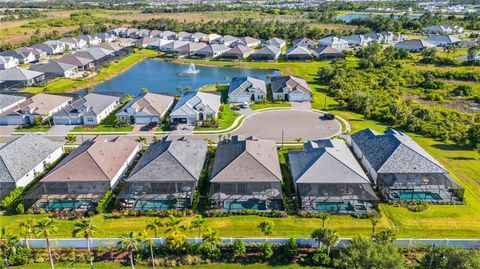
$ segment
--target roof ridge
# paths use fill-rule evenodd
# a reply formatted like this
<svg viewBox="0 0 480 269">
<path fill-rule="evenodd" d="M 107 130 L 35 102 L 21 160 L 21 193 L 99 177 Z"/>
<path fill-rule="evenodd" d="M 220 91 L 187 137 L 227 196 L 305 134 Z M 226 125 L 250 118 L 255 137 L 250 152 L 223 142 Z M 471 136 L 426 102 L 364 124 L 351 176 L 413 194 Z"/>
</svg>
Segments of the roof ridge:
<svg viewBox="0 0 480 269">
<path fill-rule="evenodd" d="M 246 152 L 259 163 L 269 172 L 275 177 L 278 178 L 276 175 L 257 158 L 253 155 L 246 149 L 245 152 Z M 280 182 L 284 179 L 283 178 L 279 178 Z M 281 173 L 281 170 L 280 171 Z"/>
<path fill-rule="evenodd" d="M 313 159 L 309 161 L 301 173 L 298 176 L 296 181 L 294 178 L 295 182 L 295 183 L 299 181 L 304 174 L 311 168 L 312 164 L 316 162 L 320 157 L 324 155 L 325 154 L 320 154 L 314 158 L 311 158 Z M 307 151 L 304 150 L 299 152 L 303 153 L 307 153 L 308 155 L 308 151 Z M 315 152 L 314 150 L 313 152 Z"/>
<path fill-rule="evenodd" d="M 51 171 L 43 178 L 47 178 L 49 176 L 54 174 L 58 171 L 62 169 L 62 167 L 63 167 L 68 164 L 80 157 L 82 154 L 88 150 L 88 147 L 85 151 L 79 154 L 66 162 L 60 167 L 61 162 Z M 70 154 L 72 154 L 71 152 Z"/>
<path fill-rule="evenodd" d="M 1 156 L 0 155 L 0 159 L 4 166 L 5 166 L 8 173 L 13 180 L 14 183 L 16 183 L 15 179 L 12 174 L 9 168 L 6 164 Z"/>
<path fill-rule="evenodd" d="M 338 161 L 343 165 L 352 171 L 359 176 L 364 179 L 369 183 L 370 183 L 369 179 L 367 178 L 369 177 L 365 178 L 347 165 L 341 160 L 327 150 L 325 150 L 328 154 Z"/>
<path fill-rule="evenodd" d="M 245 150 L 243 151 L 239 154 L 229 163 L 224 167 L 215 175 L 211 178 L 211 181 L 213 181 L 215 177 L 217 177 L 220 173 L 224 171 L 236 161 L 241 156 L 246 152 L 246 144 L 245 146 Z"/>
<path fill-rule="evenodd" d="M 110 182 L 111 180 L 107 174 L 104 170 L 98 163 L 94 157 L 90 154 L 89 149 L 92 147 L 89 147 L 85 152 L 88 154 L 93 161 L 106 177 Z M 92 146 L 94 145 L 93 143 Z"/>
<path fill-rule="evenodd" d="M 174 154 L 170 151 L 170 147 L 171 145 L 167 148 L 166 152 L 168 151 L 173 158 L 189 173 L 187 174 L 190 174 L 195 181 L 198 181 L 192 173 L 181 163 L 175 155 L 176 154 Z"/>
</svg>

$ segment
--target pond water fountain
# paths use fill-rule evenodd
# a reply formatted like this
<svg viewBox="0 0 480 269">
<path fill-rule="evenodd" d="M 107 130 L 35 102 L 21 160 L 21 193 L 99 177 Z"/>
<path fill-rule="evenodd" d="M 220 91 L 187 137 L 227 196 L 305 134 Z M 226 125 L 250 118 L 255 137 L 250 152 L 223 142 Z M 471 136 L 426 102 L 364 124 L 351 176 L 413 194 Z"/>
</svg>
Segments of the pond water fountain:
<svg viewBox="0 0 480 269">
<path fill-rule="evenodd" d="M 189 67 L 184 71 L 180 72 L 179 75 L 193 75 L 197 74 L 200 70 L 196 69 L 195 65 L 193 64 L 195 63 L 191 63 L 187 66 Z"/>
</svg>

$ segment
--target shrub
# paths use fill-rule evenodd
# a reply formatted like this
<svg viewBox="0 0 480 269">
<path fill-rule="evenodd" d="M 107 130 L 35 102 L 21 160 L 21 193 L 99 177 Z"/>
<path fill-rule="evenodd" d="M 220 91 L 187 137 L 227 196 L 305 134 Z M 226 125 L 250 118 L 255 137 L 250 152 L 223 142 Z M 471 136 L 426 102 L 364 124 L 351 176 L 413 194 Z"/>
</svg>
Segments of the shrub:
<svg viewBox="0 0 480 269">
<path fill-rule="evenodd" d="M 1 201 L 0 206 L 1 209 L 7 209 L 10 205 L 16 201 L 18 197 L 20 197 L 23 192 L 24 188 L 25 187 L 18 187 L 12 191 Z"/>
<path fill-rule="evenodd" d="M 285 243 L 284 250 L 285 254 L 290 258 L 292 258 L 298 255 L 299 252 L 299 248 L 297 243 L 295 239 L 294 238 L 290 238 L 286 245 Z"/>
<path fill-rule="evenodd" d="M 312 262 L 314 265 L 321 266 L 328 266 L 331 264 L 331 260 L 328 254 L 327 247 L 323 246 L 319 246 L 314 252 L 312 256 Z"/>
<path fill-rule="evenodd" d="M 469 85 L 460 85 L 456 87 L 455 87 L 453 91 L 451 92 L 456 96 L 467 96 L 469 97 L 474 95 L 474 91 L 472 87 Z"/>
<path fill-rule="evenodd" d="M 17 205 L 16 212 L 19 214 L 23 214 L 25 211 L 24 205 L 21 203 Z"/>
<path fill-rule="evenodd" d="M 100 213 L 104 212 L 109 203 L 113 197 L 113 193 L 112 190 L 108 190 L 105 194 L 103 198 L 99 201 L 95 209 L 96 211 L 96 212 Z"/>
<path fill-rule="evenodd" d="M 242 240 L 238 239 L 236 239 L 233 244 L 232 247 L 232 252 L 233 258 L 244 255 L 246 252 L 246 248 L 245 244 Z"/>
<path fill-rule="evenodd" d="M 266 241 L 260 245 L 260 256 L 262 259 L 266 259 L 270 258 L 273 254 L 272 244 L 270 242 Z"/>
<path fill-rule="evenodd" d="M 26 264 L 29 262 L 29 258 L 31 255 L 31 249 L 25 248 L 27 247 L 23 247 L 19 246 L 21 247 L 16 247 L 16 251 L 14 252 L 10 252 L 8 256 L 8 261 L 9 265 L 17 266 Z"/>
</svg>

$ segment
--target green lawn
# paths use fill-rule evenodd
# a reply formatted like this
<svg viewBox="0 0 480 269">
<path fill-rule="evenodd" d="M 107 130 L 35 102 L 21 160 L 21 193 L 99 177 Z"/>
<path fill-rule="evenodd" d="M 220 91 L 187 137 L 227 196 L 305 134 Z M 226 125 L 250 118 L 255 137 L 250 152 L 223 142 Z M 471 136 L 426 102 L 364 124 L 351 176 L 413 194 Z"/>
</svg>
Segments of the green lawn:
<svg viewBox="0 0 480 269">
<path fill-rule="evenodd" d="M 216 128 L 204 128 L 206 127 L 195 128 L 195 131 L 207 131 L 211 130 L 212 131 L 219 130 L 223 130 L 229 128 L 240 115 L 239 113 L 231 109 L 229 104 L 220 104 L 223 108 L 223 112 L 218 112 L 221 114 L 218 119 L 218 127 Z"/>
<path fill-rule="evenodd" d="M 97 76 L 87 79 L 79 79 L 59 78 L 49 83 L 42 87 L 28 87 L 23 90 L 24 92 L 35 93 L 35 94 L 43 92 L 50 93 L 59 93 L 72 92 L 90 87 L 107 80 L 125 71 L 137 63 L 147 58 L 155 57 L 160 54 L 156 51 L 144 49 L 142 50 L 138 50 L 130 55 L 123 58 L 99 70 Z"/>
<path fill-rule="evenodd" d="M 52 127 L 48 125 L 41 125 L 39 126 L 20 126 L 15 129 L 15 132 L 46 132 Z"/>
</svg>

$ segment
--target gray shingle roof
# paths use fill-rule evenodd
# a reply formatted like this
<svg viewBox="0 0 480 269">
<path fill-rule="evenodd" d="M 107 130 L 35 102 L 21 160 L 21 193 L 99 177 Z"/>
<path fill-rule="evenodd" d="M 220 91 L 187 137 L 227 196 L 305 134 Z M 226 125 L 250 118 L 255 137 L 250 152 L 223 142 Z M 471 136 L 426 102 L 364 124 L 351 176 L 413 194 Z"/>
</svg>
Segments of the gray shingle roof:
<svg viewBox="0 0 480 269">
<path fill-rule="evenodd" d="M 343 140 L 335 139 L 329 140 L 310 141 L 305 144 L 305 151 L 289 151 L 289 162 L 294 182 L 299 183 L 347 183 L 370 184 L 370 181 Z"/>
<path fill-rule="evenodd" d="M 4 70 L 0 70 L 0 77 L 2 81 L 25 81 L 44 75 L 44 73 L 25 69 L 23 68 L 10 68 L 12 69 Z"/>
<path fill-rule="evenodd" d="M 55 112 L 54 116 L 72 116 L 77 115 L 81 112 L 84 112 L 84 115 L 97 115 L 115 102 L 119 100 L 119 97 L 107 95 L 102 94 L 90 93 L 66 106 L 56 113 Z"/>
<path fill-rule="evenodd" d="M 283 88 L 287 87 L 287 86 L 293 90 L 291 91 L 299 91 L 303 93 L 311 93 L 311 90 L 309 86 L 306 81 L 298 77 L 290 76 L 280 76 L 278 77 L 272 77 L 271 82 L 271 86 L 272 92 L 283 92 Z"/>
<path fill-rule="evenodd" d="M 42 136 L 30 133 L 16 139 L 0 148 L 0 182 L 16 182 L 33 169 L 54 152 L 63 146 L 63 142 L 54 142 Z"/>
<path fill-rule="evenodd" d="M 223 141 L 218 144 L 211 176 L 211 182 L 281 182 L 282 178 L 276 145 L 274 141 L 266 140 L 260 140 L 253 138 L 242 139 L 234 135 L 233 140 Z"/>
<path fill-rule="evenodd" d="M 266 95 L 267 91 L 266 86 L 264 81 L 256 78 L 250 77 L 235 77 L 237 78 L 233 78 L 231 83 L 230 84 L 229 88 L 228 95 L 250 95 L 252 94 L 247 91 L 250 89 L 256 89 L 261 91 L 265 93 Z"/>
<path fill-rule="evenodd" d="M 170 114 L 171 116 L 175 115 L 176 116 L 195 115 L 200 112 L 195 108 L 200 105 L 201 105 L 205 112 L 217 113 L 219 109 L 220 105 L 220 96 L 215 94 L 196 91 L 192 92 L 188 92 L 182 96 L 175 106 Z"/>
<path fill-rule="evenodd" d="M 260 49 L 255 51 L 254 54 L 255 55 L 270 55 L 274 56 L 280 53 L 280 48 L 276 46 L 272 45 L 268 45 L 268 46 L 263 47 Z"/>
<path fill-rule="evenodd" d="M 310 51 L 306 47 L 302 46 L 296 46 L 288 48 L 286 52 L 285 51 L 286 56 L 295 55 L 311 55 Z"/>
<path fill-rule="evenodd" d="M 384 134 L 380 134 L 370 129 L 365 129 L 356 133 L 351 136 L 352 140 L 359 148 L 365 157 L 377 173 L 448 173 L 445 168 L 441 165 L 430 155 L 407 135 L 393 129 L 388 129 Z"/>
<path fill-rule="evenodd" d="M 138 182 L 142 181 L 151 182 L 169 182 L 176 181 L 180 182 L 189 181 L 198 181 L 206 159 L 207 151 L 207 143 L 202 140 L 192 140 L 177 139 L 173 140 L 166 140 L 153 143 L 147 150 L 132 171 L 130 176 L 126 182 Z"/>
<path fill-rule="evenodd" d="M 53 61 L 43 64 L 37 64 L 30 66 L 29 70 L 31 70 L 46 73 L 59 73 L 64 72 L 75 69 L 78 67 L 75 65 L 66 63 L 58 61 Z"/>
<path fill-rule="evenodd" d="M 22 96 L 10 95 L 4 94 L 0 94 L 0 110 L 2 110 L 10 106 L 26 99 L 26 98 Z"/>
<path fill-rule="evenodd" d="M 132 107 L 137 111 L 133 114 L 138 114 L 156 116 L 160 116 L 164 115 L 171 106 L 174 101 L 175 97 L 161 94 L 151 93 L 145 93 L 147 94 L 140 95 L 135 98 L 128 103 L 117 115 L 128 115 L 127 110 Z"/>
</svg>

